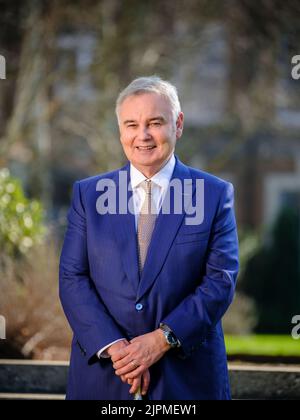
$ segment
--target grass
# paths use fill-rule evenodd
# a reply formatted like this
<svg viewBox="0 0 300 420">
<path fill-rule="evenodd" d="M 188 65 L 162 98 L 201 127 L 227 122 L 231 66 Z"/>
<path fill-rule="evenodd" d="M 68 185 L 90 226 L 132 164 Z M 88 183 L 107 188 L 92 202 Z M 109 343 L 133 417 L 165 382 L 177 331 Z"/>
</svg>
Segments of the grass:
<svg viewBox="0 0 300 420">
<path fill-rule="evenodd" d="M 241 336 L 227 335 L 225 338 L 227 351 L 228 355 L 242 354 L 246 355 L 265 356 L 287 356 L 291 357 L 296 356 L 300 356 L 300 339 L 297 340 L 288 335 L 259 335 Z"/>
</svg>

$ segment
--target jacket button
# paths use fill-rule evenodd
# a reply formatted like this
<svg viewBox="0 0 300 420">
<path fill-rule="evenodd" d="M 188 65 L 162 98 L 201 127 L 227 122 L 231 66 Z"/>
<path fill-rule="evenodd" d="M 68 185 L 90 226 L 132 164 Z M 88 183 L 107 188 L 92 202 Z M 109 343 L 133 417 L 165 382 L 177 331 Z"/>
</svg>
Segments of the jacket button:
<svg viewBox="0 0 300 420">
<path fill-rule="evenodd" d="M 143 308 L 143 304 L 139 303 L 138 304 L 137 303 L 135 307 L 137 311 L 141 311 Z"/>
</svg>

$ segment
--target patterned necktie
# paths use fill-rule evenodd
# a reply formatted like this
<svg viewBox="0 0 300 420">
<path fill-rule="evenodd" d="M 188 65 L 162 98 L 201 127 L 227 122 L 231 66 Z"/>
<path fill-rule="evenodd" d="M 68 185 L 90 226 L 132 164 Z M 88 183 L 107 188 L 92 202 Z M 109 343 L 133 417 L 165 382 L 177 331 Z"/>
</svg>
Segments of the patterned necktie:
<svg viewBox="0 0 300 420">
<path fill-rule="evenodd" d="M 157 215 L 155 207 L 152 201 L 151 180 L 145 180 L 139 185 L 144 189 L 145 193 L 145 199 L 139 216 L 137 232 L 139 253 L 139 265 L 140 273 L 142 272 L 146 258 L 148 249 L 151 239 Z"/>
</svg>

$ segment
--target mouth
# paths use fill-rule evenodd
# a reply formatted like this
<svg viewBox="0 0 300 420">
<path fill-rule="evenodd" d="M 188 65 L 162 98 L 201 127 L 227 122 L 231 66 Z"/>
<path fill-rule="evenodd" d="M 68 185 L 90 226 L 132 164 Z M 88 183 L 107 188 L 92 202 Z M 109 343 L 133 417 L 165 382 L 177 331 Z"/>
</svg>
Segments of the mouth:
<svg viewBox="0 0 300 420">
<path fill-rule="evenodd" d="M 155 148 L 157 147 L 155 146 L 137 146 L 136 148 L 140 151 L 150 151 L 154 149 Z"/>
</svg>

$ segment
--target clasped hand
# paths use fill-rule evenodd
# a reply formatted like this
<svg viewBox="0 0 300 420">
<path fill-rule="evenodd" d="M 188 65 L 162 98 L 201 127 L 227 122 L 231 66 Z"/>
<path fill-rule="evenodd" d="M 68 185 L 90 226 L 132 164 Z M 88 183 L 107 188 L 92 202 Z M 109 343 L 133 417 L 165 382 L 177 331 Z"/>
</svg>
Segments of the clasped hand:
<svg viewBox="0 0 300 420">
<path fill-rule="evenodd" d="M 149 367 L 155 363 L 168 351 L 170 347 L 167 343 L 161 330 L 159 329 L 154 331 L 137 337 L 131 340 L 130 343 L 127 342 L 117 350 L 110 353 L 116 375 L 118 375 L 123 382 L 128 382 L 131 386 L 130 393 L 136 393 L 141 386 L 142 394 L 145 395 L 148 389 L 150 382 L 150 378 Z"/>
</svg>

